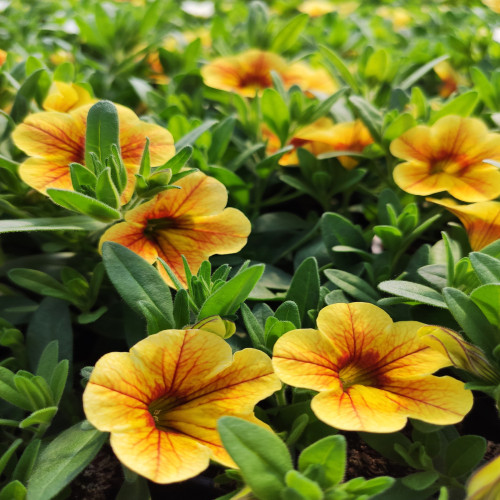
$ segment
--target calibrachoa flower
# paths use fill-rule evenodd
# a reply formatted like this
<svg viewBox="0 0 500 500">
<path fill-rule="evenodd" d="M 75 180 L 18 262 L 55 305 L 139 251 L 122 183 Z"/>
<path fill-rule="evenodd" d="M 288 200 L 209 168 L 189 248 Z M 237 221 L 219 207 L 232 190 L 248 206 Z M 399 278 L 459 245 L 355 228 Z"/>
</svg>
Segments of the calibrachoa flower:
<svg viewBox="0 0 500 500">
<path fill-rule="evenodd" d="M 200 172 L 196 172 L 183 178 L 176 183 L 182 189 L 171 189 L 160 193 L 151 200 L 125 213 L 125 222 L 118 223 L 107 230 L 101 238 L 101 246 L 104 241 L 114 241 L 128 247 L 149 262 L 154 263 L 158 257 L 163 258 L 183 284 L 187 285 L 183 266 L 182 255 L 187 259 L 192 272 L 196 272 L 203 261 L 213 254 L 228 254 L 238 252 L 246 243 L 251 227 L 249 221 L 242 212 L 233 208 L 224 208 L 227 203 L 227 191 L 222 183 Z M 159 266 L 161 273 L 169 285 L 173 284 L 163 268 Z"/>
<path fill-rule="evenodd" d="M 19 166 L 19 173 L 23 181 L 33 188 L 45 194 L 48 188 L 72 189 L 69 164 L 73 162 L 84 163 L 85 136 L 87 115 L 91 105 L 89 104 L 67 113 L 55 112 L 42 112 L 29 115 L 12 133 L 13 142 L 30 157 Z M 150 154 L 152 166 L 158 166 L 163 164 L 175 154 L 174 142 L 171 134 L 164 128 L 157 125 L 141 121 L 132 110 L 116 104 L 119 119 L 120 129 L 119 135 L 122 158 L 128 173 L 128 183 L 121 197 L 123 204 L 129 200 L 134 190 L 135 178 L 146 142 L 146 138 L 150 139 Z"/>
<path fill-rule="evenodd" d="M 321 118 L 315 122 L 297 131 L 289 143 L 296 148 L 301 147 L 316 155 L 328 152 L 339 151 L 346 151 L 361 152 L 365 147 L 374 142 L 368 130 L 360 120 L 350 122 L 335 124 L 328 118 Z M 267 150 L 269 155 L 280 149 L 280 140 L 268 129 L 264 127 L 263 132 L 264 137 L 268 139 Z M 285 166 L 298 164 L 298 157 L 295 149 L 281 157 L 279 164 Z M 350 170 L 358 164 L 358 159 L 347 156 L 341 156 L 337 158 L 345 168 Z"/>
<path fill-rule="evenodd" d="M 469 372 L 479 378 L 494 384 L 500 384 L 500 373 L 492 366 L 481 349 L 465 341 L 462 336 L 450 329 L 438 326 L 423 326 L 418 332 L 419 337 L 424 344 L 440 352 L 444 355 L 448 357 L 453 366 Z"/>
<path fill-rule="evenodd" d="M 497 500 L 500 496 L 500 456 L 498 456 L 479 469 L 471 476 L 466 486 L 467 492 L 466 500 Z"/>
<path fill-rule="evenodd" d="M 54 81 L 49 91 L 49 93 L 43 103 L 43 108 L 47 111 L 69 112 L 81 106 L 93 103 L 97 101 L 90 94 L 85 88 L 73 83 L 69 84 L 61 81 Z"/>
<path fill-rule="evenodd" d="M 280 75 L 286 87 L 297 84 L 305 91 L 334 92 L 337 87 L 324 69 L 315 70 L 301 62 L 290 65 L 285 60 L 275 53 L 253 49 L 235 56 L 221 57 L 202 67 L 201 72 L 207 86 L 238 93 L 244 96 L 253 97 L 258 91 L 272 86 L 272 80 L 271 71 L 274 71 Z"/>
<path fill-rule="evenodd" d="M 428 195 L 443 191 L 447 191 L 456 198 L 463 201 L 474 202 L 491 200 L 500 195 L 500 172 L 497 167 L 482 162 L 486 159 L 500 160 L 500 134 L 490 133 L 485 124 L 479 119 L 451 115 L 441 118 L 431 126 L 419 125 L 409 130 L 393 141 L 390 148 L 392 155 L 407 161 L 395 167 L 394 180 L 401 189 L 415 195 Z"/>
<path fill-rule="evenodd" d="M 458 217 L 465 227 L 472 250 L 477 251 L 481 249 L 500 238 L 500 202 L 490 201 L 468 204 L 470 205 L 459 205 L 451 200 L 438 199 L 428 198 L 428 201 L 441 205 Z"/>
<path fill-rule="evenodd" d="M 448 97 L 457 90 L 459 85 L 467 83 L 464 77 L 453 68 L 447 60 L 439 62 L 435 67 L 434 65 L 434 70 L 443 83 L 441 87 L 439 92 L 440 96 L 444 98 Z"/>
<path fill-rule="evenodd" d="M 160 483 L 176 482 L 195 476 L 207 468 L 211 459 L 230 467 L 236 467 L 223 447 L 216 428 L 217 419 L 225 415 L 232 415 L 263 425 L 253 414 L 254 406 L 280 388 L 281 384 L 274 374 L 269 356 L 255 349 L 245 349 L 232 355 L 230 346 L 215 334 L 199 330 L 167 330 L 148 337 L 134 346 L 129 353 L 119 352 L 108 353 L 97 362 L 83 395 L 84 410 L 87 418 L 97 429 L 111 433 L 111 445 L 116 455 L 128 468 L 153 481 Z"/>
<path fill-rule="evenodd" d="M 320 391 L 312 400 L 311 407 L 318 418 L 331 426 L 345 430 L 375 432 L 394 432 L 404 427 L 408 417 L 435 424 L 446 425 L 459 422 L 471 408 L 473 400 L 471 392 L 464 389 L 463 383 L 450 377 L 437 377 L 430 375 L 435 371 L 450 364 L 446 357 L 421 343 L 416 333 L 423 324 L 411 321 L 393 323 L 389 315 L 375 305 L 365 303 L 331 304 L 320 311 L 317 321 L 318 330 L 308 329 L 296 330 L 286 333 L 274 344 L 273 365 L 278 376 L 284 382 L 294 386 Z"/>
</svg>

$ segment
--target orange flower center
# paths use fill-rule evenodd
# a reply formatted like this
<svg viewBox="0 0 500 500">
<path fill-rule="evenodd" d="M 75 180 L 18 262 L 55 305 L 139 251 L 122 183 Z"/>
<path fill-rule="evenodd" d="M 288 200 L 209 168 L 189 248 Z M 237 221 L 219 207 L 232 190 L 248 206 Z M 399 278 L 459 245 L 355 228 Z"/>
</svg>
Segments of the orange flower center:
<svg viewBox="0 0 500 500">
<path fill-rule="evenodd" d="M 178 227 L 176 223 L 176 220 L 167 218 L 161 218 L 157 219 L 151 219 L 147 220 L 146 226 L 144 230 L 144 234 L 147 238 L 154 239 L 157 232 L 163 230 L 170 229 L 174 227 Z"/>
<path fill-rule="evenodd" d="M 169 428 L 168 416 L 169 412 L 182 402 L 177 397 L 168 395 L 157 399 L 150 403 L 148 410 L 154 420 L 156 428 L 159 429 L 164 430 Z"/>
<path fill-rule="evenodd" d="M 445 173 L 450 174 L 456 174 L 464 169 L 464 165 L 456 158 L 451 156 L 440 159 L 431 160 L 430 165 L 431 166 L 430 173 L 433 174 Z"/>
<path fill-rule="evenodd" d="M 244 88 L 249 87 L 262 89 L 270 87 L 272 84 L 272 80 L 270 72 L 266 70 L 266 72 L 247 73 L 240 76 L 239 83 L 239 88 Z"/>
</svg>

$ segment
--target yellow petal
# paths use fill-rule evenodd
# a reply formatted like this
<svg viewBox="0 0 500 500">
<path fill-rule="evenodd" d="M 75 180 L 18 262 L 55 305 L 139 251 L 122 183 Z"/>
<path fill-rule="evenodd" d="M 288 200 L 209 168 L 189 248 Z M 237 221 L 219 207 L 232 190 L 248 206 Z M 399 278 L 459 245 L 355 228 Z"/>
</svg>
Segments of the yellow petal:
<svg viewBox="0 0 500 500">
<path fill-rule="evenodd" d="M 54 112 L 43 112 L 29 115 L 24 122 L 17 126 L 12 134 L 12 138 L 17 147 L 24 151 L 27 155 L 50 159 L 57 159 L 60 166 L 67 166 L 71 162 L 80 162 L 83 158 L 85 143 L 85 124 L 77 121 L 69 114 Z"/>
<path fill-rule="evenodd" d="M 118 243 L 128 248 L 140 256 L 152 265 L 157 260 L 158 254 L 156 247 L 144 234 L 144 227 L 137 224 L 127 222 L 123 222 L 114 225 L 105 231 L 100 240 L 99 247 L 101 249 L 104 242 L 111 241 Z"/>
<path fill-rule="evenodd" d="M 43 103 L 43 108 L 48 111 L 68 112 L 80 106 L 92 103 L 94 100 L 86 89 L 77 85 L 72 83 L 70 84 L 59 81 L 54 81 L 49 91 L 49 94 Z"/>
<path fill-rule="evenodd" d="M 29 158 L 21 164 L 19 168 L 19 174 L 22 180 L 31 187 L 43 193 L 46 193 L 47 188 L 52 188 L 72 190 L 73 188 L 69 169 L 68 165 L 59 160 L 55 160 L 40 158 Z"/>
<path fill-rule="evenodd" d="M 460 176 L 453 177 L 452 184 L 448 189 L 449 194 L 462 201 L 469 202 L 481 202 L 494 199 L 500 195 L 500 171 L 492 165 L 483 164 L 475 168 L 472 168 Z"/>
<path fill-rule="evenodd" d="M 426 163 L 431 156 L 430 146 L 431 128 L 421 125 L 420 126 L 414 127 L 405 132 L 398 138 L 392 141 L 390 147 L 390 151 L 395 157 L 414 162 L 414 161 Z"/>
<path fill-rule="evenodd" d="M 475 252 L 481 249 L 500 238 L 500 202 L 491 201 L 476 203 L 468 205 L 459 205 L 450 200 L 445 200 L 429 199 L 429 201 L 443 206 L 458 217 L 464 225 L 468 235 L 471 247 Z"/>
<path fill-rule="evenodd" d="M 427 376 L 422 378 L 392 380 L 383 385 L 383 389 L 391 393 L 391 398 L 398 403 L 400 412 L 412 418 L 439 425 L 450 425 L 460 422 L 472 407 L 473 401 L 472 391 L 464 389 L 463 382 L 447 376 L 443 377 Z"/>
<path fill-rule="evenodd" d="M 132 432 L 122 433 L 112 433 L 110 443 L 116 455 L 125 466 L 137 473 L 157 483 L 168 483 L 180 481 L 196 476 L 208 467 L 209 463 L 210 452 L 208 448 L 188 437 L 178 433 L 159 430 L 151 427 L 137 429 Z"/>
<path fill-rule="evenodd" d="M 500 456 L 498 456 L 473 473 L 467 484 L 467 496 L 466 500 L 497 500 L 500 495 Z"/>
<path fill-rule="evenodd" d="M 320 391 L 340 387 L 337 362 L 339 354 L 332 345 L 319 331 L 310 329 L 302 329 L 288 332 L 281 336 L 275 344 L 273 352 L 273 365 L 276 373 L 282 381 L 293 386 Z"/>
<path fill-rule="evenodd" d="M 398 431 L 406 425 L 407 417 L 398 412 L 398 405 L 387 392 L 377 388 L 355 385 L 345 391 L 341 388 L 334 390 L 322 392 L 314 397 L 311 403 L 311 408 L 318 418 L 329 425 L 338 429 L 350 431 L 379 432 L 387 433 Z"/>
</svg>

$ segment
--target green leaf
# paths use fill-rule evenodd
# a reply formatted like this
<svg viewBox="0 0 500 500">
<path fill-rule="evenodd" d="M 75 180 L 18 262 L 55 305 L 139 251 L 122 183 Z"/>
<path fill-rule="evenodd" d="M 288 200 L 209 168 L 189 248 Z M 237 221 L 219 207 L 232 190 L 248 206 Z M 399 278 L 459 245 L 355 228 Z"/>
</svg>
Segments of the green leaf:
<svg viewBox="0 0 500 500">
<path fill-rule="evenodd" d="M 18 447 L 23 443 L 23 439 L 16 439 L 3 454 L 0 458 L 0 474 L 2 474 L 9 461 L 15 452 Z"/>
<path fill-rule="evenodd" d="M 448 444 L 445 454 L 446 474 L 452 477 L 458 477 L 468 473 L 477 466 L 485 454 L 487 447 L 487 442 L 483 437 L 475 435 L 463 435 Z"/>
<path fill-rule="evenodd" d="M 170 289 L 156 269 L 137 254 L 120 244 L 112 242 L 104 242 L 102 249 L 103 261 L 109 278 L 119 293 L 131 308 L 137 312 L 143 312 L 137 304 L 141 301 L 148 303 L 157 311 L 158 325 L 160 329 L 169 329 L 174 327 L 173 307 Z"/>
<path fill-rule="evenodd" d="M 478 306 L 464 293 L 457 289 L 447 287 L 442 290 L 444 299 L 452 315 L 472 342 L 481 348 L 487 353 L 491 352 L 500 342 L 498 338 L 498 330 L 490 324 Z"/>
<path fill-rule="evenodd" d="M 500 283 L 483 285 L 473 290 L 470 296 L 472 300 L 479 308 L 491 325 L 494 325 L 497 329 L 497 331 L 500 330 Z"/>
<path fill-rule="evenodd" d="M 58 406 L 49 407 L 43 408 L 34 412 L 19 423 L 19 428 L 24 429 L 34 425 L 43 424 L 49 424 L 52 420 L 58 410 Z"/>
<path fill-rule="evenodd" d="M 245 481 L 260 500 L 275 500 L 280 497 L 280 492 L 285 486 L 285 476 L 293 467 L 290 455 L 286 446 L 274 433 L 257 425 L 235 417 L 224 416 L 218 420 L 217 427 L 225 448 L 238 466 Z"/>
<path fill-rule="evenodd" d="M 439 473 L 433 470 L 414 473 L 402 478 L 402 483 L 406 486 L 414 490 L 418 491 L 423 490 L 427 488 L 433 484 L 439 477 Z"/>
<path fill-rule="evenodd" d="M 295 302 L 298 308 L 300 314 L 301 324 L 304 324 L 308 311 L 312 309 L 316 309 L 318 305 L 320 293 L 320 281 L 317 260 L 313 257 L 307 257 L 300 265 L 295 272 L 286 295 L 286 300 Z"/>
<path fill-rule="evenodd" d="M 286 143 L 288 136 L 290 124 L 290 116 L 288 106 L 284 101 L 280 94 L 276 90 L 269 88 L 264 90 L 261 99 L 261 107 L 264 121 L 269 127 L 278 137 L 282 145 Z"/>
<path fill-rule="evenodd" d="M 85 214 L 104 222 L 109 222 L 121 218 L 120 212 L 114 208 L 106 204 L 91 197 L 78 192 L 60 189 L 50 188 L 47 191 L 48 196 L 57 204 L 67 209 Z"/>
<path fill-rule="evenodd" d="M 386 141 L 391 141 L 397 138 L 405 132 L 416 125 L 416 121 L 414 117 L 409 113 L 403 113 L 396 118 L 388 127 L 386 127 L 383 133 L 383 139 Z"/>
<path fill-rule="evenodd" d="M 186 146 L 190 146 L 205 132 L 215 125 L 219 121 L 215 120 L 207 120 L 199 126 L 194 129 L 177 141 L 175 145 L 175 149 L 180 151 Z"/>
<path fill-rule="evenodd" d="M 68 299 L 68 290 L 60 282 L 43 272 L 32 269 L 15 268 L 10 270 L 8 273 L 9 278 L 17 285 L 40 294 L 62 299 Z"/>
<path fill-rule="evenodd" d="M 66 358 L 58 363 L 54 370 L 49 382 L 50 388 L 53 394 L 54 403 L 58 405 L 61 398 L 67 382 L 69 370 L 69 362 Z"/>
<path fill-rule="evenodd" d="M 265 343 L 265 338 L 264 329 L 261 325 L 248 306 L 244 302 L 240 309 L 244 324 L 254 347 L 257 348 Z"/>
<path fill-rule="evenodd" d="M 31 404 L 29 400 L 25 395 L 18 391 L 14 381 L 14 375 L 11 371 L 4 367 L 0 365 L 0 398 L 5 400 L 13 405 L 26 410 L 31 410 Z"/>
<path fill-rule="evenodd" d="M 428 72 L 432 70 L 438 63 L 449 58 L 449 55 L 444 55 L 430 61 L 422 66 L 406 78 L 399 84 L 399 88 L 405 90 L 411 87 L 423 76 Z"/>
<path fill-rule="evenodd" d="M 280 305 L 277 309 L 274 316 L 277 319 L 281 321 L 290 321 L 297 329 L 301 327 L 300 317 L 300 313 L 296 303 L 292 301 L 287 300 Z"/>
<path fill-rule="evenodd" d="M 165 164 L 157 168 L 163 170 L 169 168 L 172 172 L 174 174 L 178 173 L 191 157 L 193 149 L 191 146 L 186 146 L 180 149 L 179 149 L 177 153 L 165 163 Z M 179 148 L 178 144 L 176 148 Z"/>
<path fill-rule="evenodd" d="M 321 223 L 321 227 L 322 237 L 326 247 L 333 258 L 332 248 L 339 245 L 348 246 L 363 250 L 368 249 L 359 226 L 354 225 L 350 220 L 336 213 L 327 213 L 322 214 Z"/>
<path fill-rule="evenodd" d="M 328 269 L 324 271 L 325 276 L 333 283 L 342 290 L 358 300 L 366 302 L 374 303 L 378 300 L 379 296 L 376 290 L 375 290 L 363 279 L 353 274 L 337 269 Z"/>
<path fill-rule="evenodd" d="M 98 200 L 110 207 L 117 209 L 120 205 L 120 199 L 118 191 L 116 188 L 111 176 L 111 170 L 109 167 L 102 170 L 97 179 L 95 190 L 96 196 Z"/>
<path fill-rule="evenodd" d="M 46 500 L 54 497 L 78 475 L 93 459 L 107 439 L 108 435 L 97 430 L 82 430 L 82 423 L 78 423 L 60 434 L 44 448 L 40 454 L 28 483 L 26 500 Z"/>
<path fill-rule="evenodd" d="M 407 281 L 399 280 L 390 280 L 379 283 L 378 288 L 384 292 L 395 295 L 426 304 L 442 308 L 446 308 L 446 304 L 440 293 L 433 289 L 424 285 Z"/>
<path fill-rule="evenodd" d="M 295 325 L 289 321 L 280 321 L 274 317 L 270 317 L 266 319 L 265 332 L 265 344 L 268 348 L 272 348 L 274 344 L 281 336 L 290 331 L 295 329 Z"/>
<path fill-rule="evenodd" d="M 352 88 L 354 92 L 359 93 L 359 88 L 354 78 L 344 62 L 337 54 L 327 47 L 320 44 L 319 48 L 321 55 L 330 63 L 334 66 L 344 81 L 346 83 Z"/>
<path fill-rule="evenodd" d="M 470 261 L 479 279 L 483 284 L 500 283 L 500 260 L 489 255 L 479 252 L 470 252 L 469 257 Z"/>
<path fill-rule="evenodd" d="M 117 110 L 113 103 L 109 101 L 104 100 L 98 102 L 91 107 L 88 113 L 85 144 L 85 163 L 88 168 L 93 164 L 90 153 L 94 153 L 100 161 L 104 164 L 106 159 L 112 156 L 112 146 L 113 144 L 119 147 L 120 143 L 119 138 L 119 122 Z"/>
<path fill-rule="evenodd" d="M 20 482 L 26 483 L 30 476 L 39 452 L 41 441 L 40 439 L 35 439 L 31 441 L 25 449 L 20 457 L 12 475 L 12 479 L 22 481 Z"/>
<path fill-rule="evenodd" d="M 433 124 L 439 119 L 448 115 L 458 115 L 464 117 L 470 116 L 478 104 L 479 96 L 478 92 L 471 90 L 460 95 L 449 102 L 437 111 L 433 112 L 430 119 L 429 124 Z"/>
<path fill-rule="evenodd" d="M 78 215 L 74 216 L 51 218 L 20 219 L 12 220 L 0 220 L 0 233 L 32 231 L 80 230 L 89 231 L 101 228 L 102 224 L 88 217 Z"/>
<path fill-rule="evenodd" d="M 218 163 L 222 158 L 231 140 L 236 122 L 234 117 L 229 116 L 220 122 L 212 131 L 212 141 L 207 154 L 209 164 Z"/>
<path fill-rule="evenodd" d="M 495 88 L 488 78 L 480 69 L 476 67 L 472 67 L 470 70 L 471 77 L 475 87 L 478 92 L 481 99 L 491 110 L 496 110 L 497 108 L 495 97 L 496 96 L 496 92 Z"/>
<path fill-rule="evenodd" d="M 292 18 L 278 33 L 271 43 L 270 50 L 280 54 L 292 47 L 303 31 L 309 19 L 307 14 L 303 13 Z"/>
<path fill-rule="evenodd" d="M 341 482 L 344 478 L 347 456 L 346 440 L 344 436 L 340 435 L 335 435 L 326 437 L 317 441 L 303 450 L 299 457 L 298 464 L 299 470 L 307 475 L 307 469 L 313 466 L 320 465 L 324 472 L 327 483 L 327 487 L 333 486 Z"/>
<path fill-rule="evenodd" d="M 91 170 L 84 166 L 78 163 L 72 163 L 69 165 L 72 184 L 74 190 L 81 193 L 88 194 L 88 189 L 94 191 L 96 186 L 97 178 Z"/>
<path fill-rule="evenodd" d="M 30 101 L 33 99 L 37 92 L 40 78 L 48 73 L 43 69 L 38 69 L 31 74 L 23 83 L 17 92 L 12 107 L 10 114 L 11 117 L 15 123 L 20 123 L 30 111 Z"/>
<path fill-rule="evenodd" d="M 14 480 L 5 485 L 0 492 L 0 500 L 25 500 L 26 496 L 26 489 L 24 485 L 20 481 Z"/>
<path fill-rule="evenodd" d="M 234 314 L 249 295 L 263 274 L 265 267 L 262 263 L 248 268 L 244 271 L 239 273 L 209 296 L 203 304 L 198 315 L 198 321 L 214 315 L 223 316 Z"/>
<path fill-rule="evenodd" d="M 183 328 L 189 324 L 190 320 L 189 303 L 188 292 L 184 289 L 179 289 L 176 293 L 173 305 L 174 328 Z"/>
<path fill-rule="evenodd" d="M 32 317 L 28 326 L 26 337 L 26 341 L 29 365 L 30 369 L 34 370 L 39 366 L 41 371 L 39 374 L 44 376 L 48 374 L 48 369 L 42 359 L 45 350 L 52 341 L 57 341 L 59 353 L 60 357 L 72 361 L 73 349 L 73 334 L 70 314 L 68 304 L 60 300 L 52 298 L 47 298 L 42 301 Z M 54 358 L 47 353 L 49 360 Z"/>
<path fill-rule="evenodd" d="M 289 470 L 285 477 L 285 481 L 288 487 L 295 491 L 299 493 L 300 497 L 309 500 L 321 500 L 324 498 L 323 493 L 319 485 L 299 472 L 295 470 Z"/>
<path fill-rule="evenodd" d="M 49 342 L 43 350 L 38 363 L 36 371 L 36 375 L 40 376 L 46 379 L 46 380 L 50 380 L 54 370 L 57 365 L 59 358 L 59 349 L 57 340 L 52 340 L 54 341 Z"/>
</svg>

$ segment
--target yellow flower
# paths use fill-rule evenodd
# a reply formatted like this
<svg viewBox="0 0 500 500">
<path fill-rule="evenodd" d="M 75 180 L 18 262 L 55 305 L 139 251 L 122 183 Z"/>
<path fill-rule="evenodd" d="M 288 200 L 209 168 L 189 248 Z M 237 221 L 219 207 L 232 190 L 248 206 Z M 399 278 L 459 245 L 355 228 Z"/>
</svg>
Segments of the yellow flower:
<svg viewBox="0 0 500 500">
<path fill-rule="evenodd" d="M 17 126 L 12 135 L 14 143 L 30 157 L 19 166 L 19 173 L 23 181 L 33 188 L 45 194 L 48 188 L 72 189 L 69 164 L 73 162 L 84 164 L 85 139 L 87 115 L 91 105 L 84 105 L 68 113 L 54 112 L 44 112 L 28 115 L 24 122 Z M 119 135 L 121 152 L 125 166 L 128 172 L 128 182 L 121 198 L 122 203 L 126 203 L 130 198 L 135 188 L 135 173 L 137 173 L 147 137 L 150 139 L 151 166 L 160 166 L 172 157 L 175 151 L 173 138 L 167 130 L 157 125 L 143 122 L 128 108 L 116 104 L 119 119 L 120 131 Z"/>
<path fill-rule="evenodd" d="M 304 91 L 333 92 L 337 87 L 324 69 L 315 70 L 301 62 L 290 65 L 282 58 L 274 53 L 253 49 L 235 56 L 221 57 L 202 67 L 201 72 L 206 85 L 215 88 L 228 91 L 233 91 L 243 96 L 252 97 L 261 90 L 272 86 L 271 71 L 275 71 L 282 79 L 287 88 L 295 84 L 299 85 Z"/>
<path fill-rule="evenodd" d="M 492 10 L 497 13 L 500 13 L 500 0 L 482 0 L 482 3 L 488 7 Z"/>
<path fill-rule="evenodd" d="M 351 431 L 382 432 L 394 432 L 404 427 L 408 417 L 440 425 L 458 423 L 471 408 L 473 400 L 471 391 L 465 390 L 463 383 L 450 377 L 437 377 L 430 375 L 435 371 L 450 364 L 446 357 L 421 343 L 416 333 L 423 324 L 411 321 L 393 323 L 391 319 L 382 309 L 369 303 L 331 304 L 320 311 L 317 321 L 318 329 L 294 330 L 283 335 L 275 344 L 273 356 L 273 365 L 278 376 L 284 383 L 320 392 L 312 399 L 311 408 L 319 419 L 336 428 Z"/>
<path fill-rule="evenodd" d="M 454 92 L 457 90 L 459 85 L 462 85 L 467 83 L 464 77 L 453 68 L 448 61 L 441 61 L 435 67 L 434 65 L 434 70 L 443 83 L 440 89 L 439 93 L 441 97 L 446 98 L 450 96 Z"/>
<path fill-rule="evenodd" d="M 298 159 L 296 148 L 301 147 L 316 155 L 329 152 L 338 151 L 345 151 L 362 152 L 365 147 L 374 142 L 368 130 L 360 120 L 350 122 L 335 124 L 328 118 L 321 118 L 315 122 L 297 131 L 289 142 L 290 145 L 294 146 L 294 150 L 282 156 L 278 164 L 285 166 L 298 164 Z M 268 129 L 263 127 L 263 132 L 264 138 L 268 140 L 267 149 L 267 153 L 271 154 L 280 149 L 280 140 Z M 341 156 L 337 158 L 345 168 L 350 170 L 358 164 L 358 160 L 352 157 L 346 156 Z"/>
<path fill-rule="evenodd" d="M 438 204 L 446 208 L 460 219 L 466 229 L 472 250 L 478 251 L 500 238 L 500 202 L 492 201 L 483 202 L 466 205 L 459 205 L 455 202 L 451 200 L 441 200 L 428 198 L 428 201 Z"/>
<path fill-rule="evenodd" d="M 75 109 L 81 106 L 97 102 L 86 89 L 73 83 L 69 84 L 61 81 L 54 81 L 50 88 L 49 93 L 43 103 L 43 108 L 47 111 L 57 111 L 66 113 Z"/>
<path fill-rule="evenodd" d="M 103 234 L 100 244 L 106 241 L 114 241 L 128 247 L 149 262 L 154 263 L 158 257 L 164 259 L 182 283 L 187 286 L 183 263 L 181 256 L 185 256 L 193 272 L 197 272 L 202 262 L 214 254 L 228 254 L 237 252 L 245 245 L 251 228 L 249 220 L 239 210 L 232 208 L 224 208 L 227 203 L 227 191 L 222 183 L 200 172 L 196 172 L 183 178 L 176 183 L 182 189 L 171 189 L 160 193 L 151 200 L 125 213 L 125 221 L 112 226 Z M 174 286 L 163 268 L 159 266 L 163 277 L 170 286 Z"/>
<path fill-rule="evenodd" d="M 269 356 L 255 349 L 245 349 L 232 355 L 230 346 L 215 334 L 199 330 L 167 330 L 148 337 L 134 346 L 129 353 L 119 352 L 108 353 L 97 362 L 83 395 L 83 405 L 87 419 L 99 430 L 111 433 L 111 446 L 122 463 L 135 472 L 157 483 L 167 483 L 179 481 L 195 476 L 208 467 L 210 458 L 228 467 L 236 467 L 223 447 L 216 428 L 217 419 L 225 415 L 232 415 L 263 425 L 253 414 L 254 406 L 280 388 L 280 382 L 274 374 Z"/>
<path fill-rule="evenodd" d="M 490 364 L 482 350 L 475 346 L 467 342 L 457 333 L 450 329 L 438 326 L 423 326 L 418 332 L 421 342 L 448 357 L 453 366 L 469 372 L 477 377 L 494 384 L 500 384 L 500 373 Z"/>
<path fill-rule="evenodd" d="M 500 497 L 500 457 L 499 455 L 474 473 L 469 480 L 466 487 L 467 491 L 467 495 L 466 500 L 498 500 Z"/>
<path fill-rule="evenodd" d="M 428 195 L 443 191 L 447 191 L 456 198 L 463 201 L 472 202 L 490 200 L 500 195 L 500 171 L 494 166 L 482 162 L 486 159 L 500 160 L 500 134 L 490 133 L 485 125 L 480 119 L 448 115 L 440 119 L 431 126 L 419 125 L 407 131 L 391 143 L 390 150 L 393 155 L 407 161 L 396 167 L 393 174 L 396 184 L 403 190 L 416 195 Z"/>
<path fill-rule="evenodd" d="M 66 51 L 62 49 L 60 49 L 55 52 L 49 56 L 49 60 L 53 65 L 57 66 L 65 62 L 74 62 L 74 55 L 70 52 Z"/>
<path fill-rule="evenodd" d="M 1 49 L 0 50 L 0 68 L 6 62 L 7 56 L 7 52 Z"/>
<path fill-rule="evenodd" d="M 412 21 L 412 17 L 409 12 L 405 9 L 401 7 L 393 7 L 383 6 L 376 9 L 376 14 L 392 22 L 394 31 L 398 31 L 407 27 Z"/>
<path fill-rule="evenodd" d="M 308 14 L 311 17 L 317 17 L 322 16 L 335 10 L 335 5 L 329 1 L 325 0 L 307 0 L 299 5 L 298 9 L 300 12 Z"/>
</svg>

